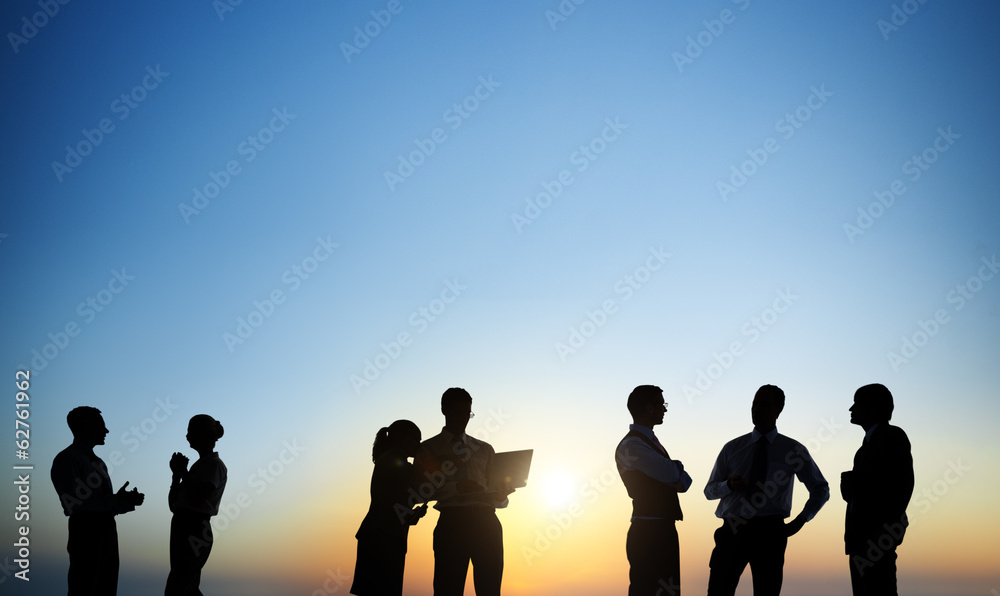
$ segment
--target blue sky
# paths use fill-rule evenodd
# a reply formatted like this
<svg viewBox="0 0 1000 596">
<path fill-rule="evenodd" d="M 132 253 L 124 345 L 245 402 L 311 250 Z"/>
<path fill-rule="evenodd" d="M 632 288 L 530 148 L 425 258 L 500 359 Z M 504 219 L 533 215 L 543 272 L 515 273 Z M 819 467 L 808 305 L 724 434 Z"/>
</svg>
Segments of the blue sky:
<svg viewBox="0 0 1000 596">
<path fill-rule="evenodd" d="M 64 413 L 82 403 L 103 409 L 111 432 L 103 457 L 118 448 L 126 459 L 112 477 L 147 492 L 147 504 L 121 524 L 137 586 L 158 585 L 165 563 L 167 459 L 183 448 L 185 419 L 205 411 L 228 428 L 218 449 L 232 472 L 227 499 L 248 491 L 256 499 L 209 562 L 219 585 L 237 586 L 237 561 L 267 561 L 248 541 L 287 544 L 305 527 L 314 554 L 267 581 L 302 594 L 331 567 L 353 568 L 353 534 L 367 501 L 368 451 L 373 432 L 397 418 L 411 418 L 431 437 L 442 423 L 436 403 L 445 387 L 467 387 L 478 413 L 505 411 L 512 417 L 488 436 L 498 450 L 536 448 L 533 482 L 509 512 L 508 553 L 516 553 L 548 473 L 580 481 L 604 467 L 628 422 L 623 400 L 635 384 L 663 386 L 672 411 L 660 435 L 701 487 L 723 442 L 749 430 L 749 401 L 759 384 L 777 383 L 790 397 L 778 428 L 806 442 L 832 417 L 843 424 L 855 388 L 881 381 L 897 395 L 897 420 L 913 440 L 918 486 L 932 486 L 951 461 L 974 462 L 973 471 L 926 516 L 926 531 L 914 533 L 914 562 L 940 541 L 970 536 L 977 524 L 967 514 L 996 491 L 997 347 L 1000 295 L 992 268 L 999 245 L 995 175 L 998 149 L 997 8 L 989 3 L 700 4 L 584 2 L 558 21 L 559 2 L 436 6 L 404 2 L 240 4 L 220 15 L 211 1 L 159 7 L 63 5 L 47 19 L 39 3 L 14 1 L 3 7 L 3 125 L 0 261 L 8 284 L 2 314 L 4 374 L 33 367 L 31 420 L 39 577 L 63 577 L 65 526 L 46 477 L 51 458 L 70 441 Z M 835 497 L 822 513 L 810 544 L 831 543 L 803 573 L 837 577 L 840 504 Z M 816 458 L 832 484 L 849 465 L 861 431 L 844 424 Z M 259 496 L 248 479 L 297 439 L 305 451 Z M 505 578 L 514 593 L 535 594 L 549 579 L 514 564 Z M 614 498 L 581 522 L 598 529 L 628 513 L 618 484 Z M 134 433 L 167 396 L 177 408 L 132 450 Z M 1000 586 L 995 568 L 970 563 L 970 595 Z M 703 524 L 712 525 L 711 508 L 696 490 L 684 503 Z M 429 557 L 430 518 L 411 540 L 411 557 Z M 697 583 L 708 558 L 694 545 L 687 562 Z M 430 589 L 424 574 L 411 568 L 406 579 L 415 594 Z M 377 361 L 389 364 L 367 385 L 351 381 Z M 257 323 L 239 344 L 225 338 L 252 316 Z M 737 168 L 749 175 L 734 192 L 719 192 Z M 357 53 L 344 51 L 366 27 L 375 34 Z M 932 565 L 919 570 L 945 584 L 955 578 Z M 67 146 L 88 155 L 66 172 Z M 20 42 L 25 18 L 45 24 Z M 213 196 L 192 215 L 195 188 Z M 402 157 L 413 173 L 390 185 Z M 876 200 L 895 185 L 900 191 L 887 208 Z M 921 344 L 902 362 L 904 339 Z M 605 562 L 619 573 L 624 553 Z M 599 584 L 617 594 L 615 575 Z M 997 529 L 995 515 L 977 526 Z M 80 333 L 61 339 L 68 323 Z"/>
</svg>

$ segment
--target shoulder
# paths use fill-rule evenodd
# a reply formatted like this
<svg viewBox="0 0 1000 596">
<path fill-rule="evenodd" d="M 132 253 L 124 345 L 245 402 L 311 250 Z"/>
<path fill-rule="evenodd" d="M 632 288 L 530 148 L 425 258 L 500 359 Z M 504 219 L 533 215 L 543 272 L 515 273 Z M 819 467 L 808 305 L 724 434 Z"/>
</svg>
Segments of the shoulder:
<svg viewBox="0 0 1000 596">
<path fill-rule="evenodd" d="M 481 451 L 489 455 L 495 454 L 494 448 L 487 442 L 476 438 L 470 435 L 466 435 L 466 442 L 477 451 Z"/>
<path fill-rule="evenodd" d="M 880 426 L 875 432 L 871 440 L 888 444 L 901 448 L 909 448 L 910 444 L 908 437 L 904 430 L 899 427 L 888 424 L 883 425 L 885 426 Z"/>
<path fill-rule="evenodd" d="M 748 434 L 741 435 L 725 443 L 722 449 L 723 452 L 742 447 L 751 443 L 752 441 L 752 433 L 746 433 Z"/>
</svg>

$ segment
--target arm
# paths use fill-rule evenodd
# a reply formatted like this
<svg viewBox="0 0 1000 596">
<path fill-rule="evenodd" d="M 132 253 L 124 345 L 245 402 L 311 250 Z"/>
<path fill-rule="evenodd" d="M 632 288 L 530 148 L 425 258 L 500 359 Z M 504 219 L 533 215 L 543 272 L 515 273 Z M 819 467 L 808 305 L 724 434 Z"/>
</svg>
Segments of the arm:
<svg viewBox="0 0 1000 596">
<path fill-rule="evenodd" d="M 789 459 L 795 469 L 796 477 L 804 484 L 809 492 L 809 497 L 803 508 L 802 512 L 786 525 L 786 535 L 791 536 L 800 530 L 805 523 L 813 519 L 818 512 L 830 498 L 830 492 L 828 483 L 804 446 L 799 445 L 796 449 L 797 457 Z"/>
<path fill-rule="evenodd" d="M 616 452 L 616 459 L 623 468 L 637 470 L 655 479 L 668 485 L 679 492 L 686 492 L 691 485 L 693 479 L 683 470 L 683 464 L 678 460 L 671 460 L 664 457 L 640 439 L 630 439 L 623 443 L 621 452 Z"/>
<path fill-rule="evenodd" d="M 718 456 L 705 488 L 704 493 L 708 500 L 720 499 L 734 492 L 733 488 L 729 484 L 729 472 L 726 454 L 726 448 L 724 447 Z"/>
</svg>

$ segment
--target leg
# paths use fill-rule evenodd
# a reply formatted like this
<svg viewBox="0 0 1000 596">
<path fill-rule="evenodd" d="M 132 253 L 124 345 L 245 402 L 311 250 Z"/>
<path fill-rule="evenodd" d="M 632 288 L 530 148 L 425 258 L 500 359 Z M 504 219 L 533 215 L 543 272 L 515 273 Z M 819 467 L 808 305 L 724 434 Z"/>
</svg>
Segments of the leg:
<svg viewBox="0 0 1000 596">
<path fill-rule="evenodd" d="M 722 525 L 714 534 L 716 546 L 713 550 L 710 561 L 710 573 L 708 589 L 708 596 L 733 596 L 735 592 L 742 574 L 749 560 L 744 534 L 747 530 L 745 525 L 738 525 L 730 520 L 724 520 Z M 745 523 L 741 519 L 738 523 Z"/>
<path fill-rule="evenodd" d="M 165 596 L 202 596 L 199 588 L 202 569 L 206 563 L 214 543 L 209 519 L 196 516 L 188 516 L 176 513 L 171 520 L 170 545 L 170 569 L 165 590 Z"/>
<path fill-rule="evenodd" d="M 69 537 L 67 547 L 70 559 L 68 578 L 68 596 L 115 596 L 117 592 L 117 585 L 119 566 L 119 558 L 116 525 L 112 516 L 102 517 L 96 516 L 74 515 L 69 518 Z"/>
<path fill-rule="evenodd" d="M 626 552 L 630 565 L 629 580 L 630 578 L 629 596 L 680 596 L 679 546 L 675 526 L 673 520 L 636 520 L 631 523 L 626 542 Z"/>
<path fill-rule="evenodd" d="M 749 561 L 753 578 L 754 596 L 779 596 L 783 579 L 783 570 L 784 556 L 787 544 L 787 538 L 784 534 L 783 528 L 784 522 L 779 517 L 762 522 L 754 528 L 752 535 L 752 543 L 749 549 L 750 554 Z"/>
<path fill-rule="evenodd" d="M 467 531 L 471 534 L 470 549 L 476 596 L 500 596 L 503 567 L 503 544 L 502 527 L 494 512 L 488 511 L 477 512 L 471 522 Z"/>
<path fill-rule="evenodd" d="M 434 596 L 463 596 L 470 557 L 463 516 L 456 512 L 442 511 L 433 535 L 434 564 L 434 577 L 433 582 Z"/>
<path fill-rule="evenodd" d="M 897 596 L 896 567 L 897 556 L 894 548 L 884 552 L 880 558 L 876 561 L 869 560 L 865 555 L 850 555 L 849 559 L 852 584 L 853 596 Z"/>
</svg>

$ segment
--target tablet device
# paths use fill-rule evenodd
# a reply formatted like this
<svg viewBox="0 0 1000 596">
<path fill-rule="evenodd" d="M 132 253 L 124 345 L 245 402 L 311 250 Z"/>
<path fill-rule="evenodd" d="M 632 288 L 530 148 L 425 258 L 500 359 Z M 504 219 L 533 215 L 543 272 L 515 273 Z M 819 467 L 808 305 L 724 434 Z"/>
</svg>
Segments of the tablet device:
<svg viewBox="0 0 1000 596">
<path fill-rule="evenodd" d="M 526 486 L 533 450 L 525 450 L 496 453 L 493 459 L 488 482 L 488 491 L 496 491 L 503 487 L 505 481 L 509 481 L 512 488 L 521 488 Z"/>
</svg>

